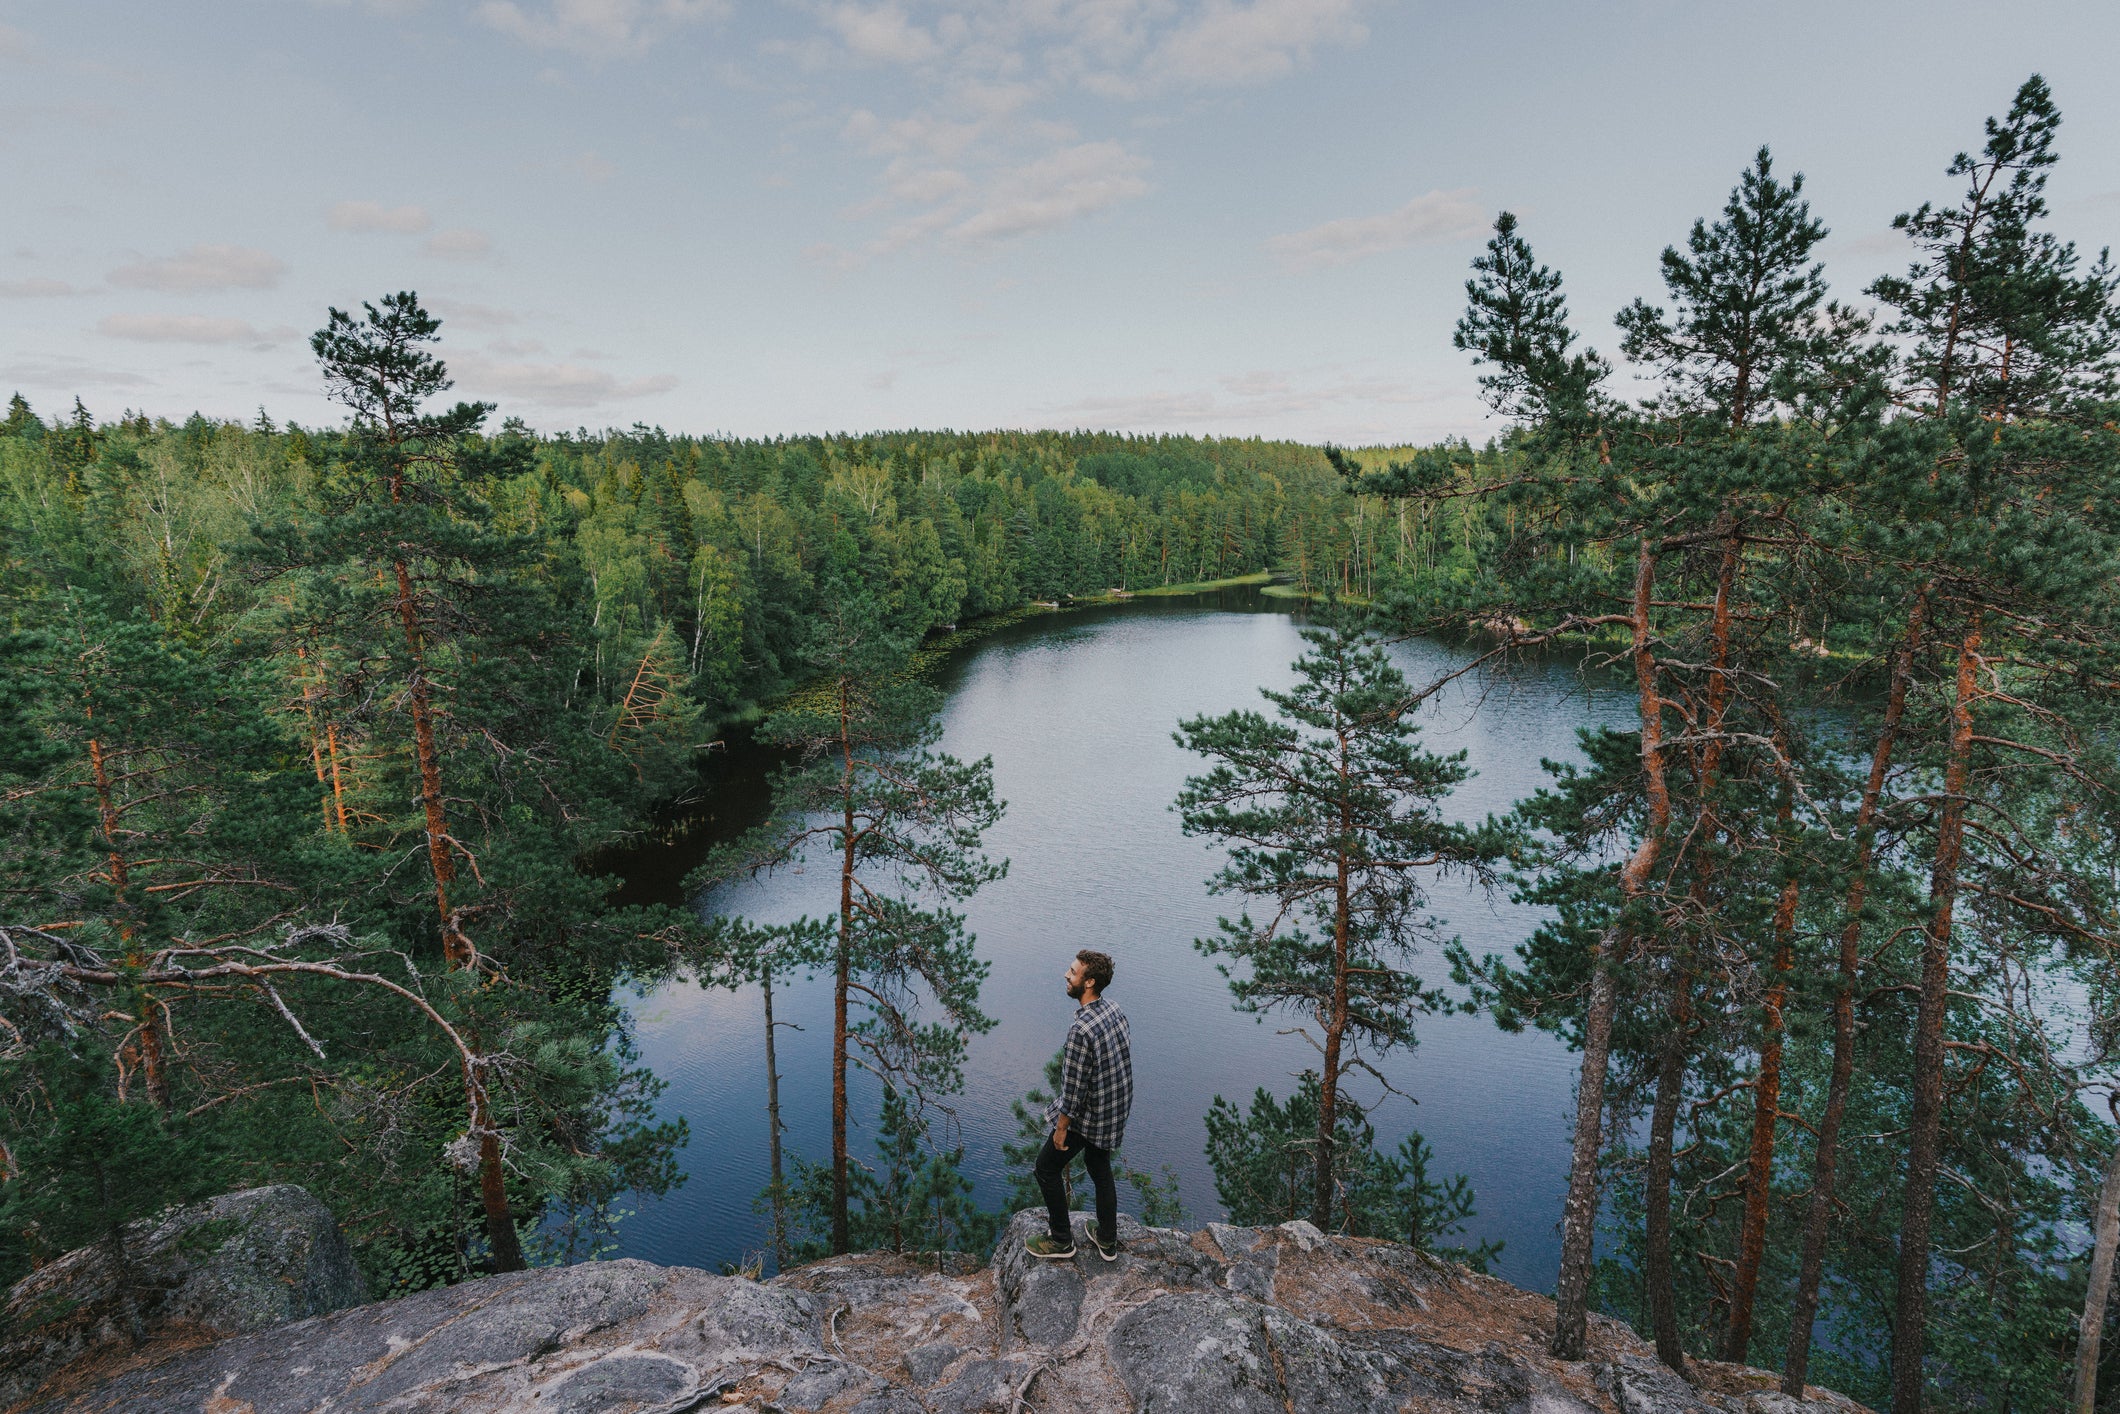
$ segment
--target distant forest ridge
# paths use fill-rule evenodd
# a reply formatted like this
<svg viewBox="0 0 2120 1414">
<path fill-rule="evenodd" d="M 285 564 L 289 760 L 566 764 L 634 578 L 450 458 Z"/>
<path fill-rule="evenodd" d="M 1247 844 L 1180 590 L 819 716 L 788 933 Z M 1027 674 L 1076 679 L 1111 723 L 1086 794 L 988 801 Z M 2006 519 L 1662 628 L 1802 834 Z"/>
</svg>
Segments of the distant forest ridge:
<svg viewBox="0 0 2120 1414">
<path fill-rule="evenodd" d="M 536 541 L 557 595 L 580 610 L 599 690 L 657 643 L 680 659 L 692 693 L 711 716 L 743 712 L 787 692 L 801 675 L 793 660 L 821 566 L 850 565 L 887 592 L 898 625 L 913 634 L 1068 596 L 1151 589 L 1273 572 L 1302 592 L 1370 597 L 1382 565 L 1468 576 L 1491 529 L 1469 503 L 1433 507 L 1353 495 L 1324 447 L 1287 441 L 1073 431 L 912 431 L 757 439 L 673 434 L 656 427 L 538 434 L 509 418 L 487 442 L 509 466 L 475 487 L 497 530 Z M 132 412 L 99 424 L 77 398 L 70 416 L 42 418 L 17 394 L 0 429 L 0 488 L 9 521 L 29 533 L 61 516 L 134 567 L 143 610 L 203 634 L 236 603 L 225 581 L 248 519 L 280 510 L 316 509 L 318 471 L 335 453 L 340 431 L 277 424 L 263 412 L 250 424 L 194 416 L 180 424 Z M 1414 449 L 1386 446 L 1345 453 L 1348 464 L 1380 468 Z M 1470 473 L 1476 454 L 1459 445 L 1444 449 Z"/>
</svg>

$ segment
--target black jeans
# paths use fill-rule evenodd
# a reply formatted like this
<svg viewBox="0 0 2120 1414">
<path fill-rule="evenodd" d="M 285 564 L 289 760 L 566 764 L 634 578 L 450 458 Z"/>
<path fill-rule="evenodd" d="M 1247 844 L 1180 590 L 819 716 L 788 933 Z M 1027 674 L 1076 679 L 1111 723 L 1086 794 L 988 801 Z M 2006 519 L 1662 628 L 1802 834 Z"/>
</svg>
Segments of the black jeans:
<svg viewBox="0 0 2120 1414">
<path fill-rule="evenodd" d="M 1098 1238 L 1108 1246 L 1116 1243 L 1117 1196 L 1111 1165 L 1111 1151 L 1091 1145 L 1072 1135 L 1068 1149 L 1057 1149 L 1049 1134 L 1035 1163 L 1035 1177 L 1047 1205 L 1051 1236 L 1062 1242 L 1073 1242 L 1064 1172 L 1076 1154 L 1081 1155 L 1094 1188 Z"/>
</svg>

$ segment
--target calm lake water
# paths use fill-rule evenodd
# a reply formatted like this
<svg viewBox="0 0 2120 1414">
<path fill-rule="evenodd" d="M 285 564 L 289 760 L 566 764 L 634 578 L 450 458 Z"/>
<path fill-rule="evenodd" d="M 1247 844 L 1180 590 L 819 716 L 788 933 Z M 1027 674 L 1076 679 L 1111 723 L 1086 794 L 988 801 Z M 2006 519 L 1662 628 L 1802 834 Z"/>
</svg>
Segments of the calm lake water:
<svg viewBox="0 0 2120 1414">
<path fill-rule="evenodd" d="M 1203 841 L 1185 838 L 1170 806 L 1185 777 L 1202 766 L 1171 739 L 1179 718 L 1260 704 L 1259 687 L 1285 685 L 1302 646 L 1292 603 L 1241 590 L 1183 599 L 1148 599 L 1030 620 L 977 641 L 944 668 L 943 749 L 966 759 L 990 754 L 1007 814 L 989 838 L 990 853 L 1010 859 L 1009 876 L 978 894 L 966 912 L 991 971 L 982 1002 L 999 1025 L 971 1044 L 965 1093 L 955 1101 L 979 1200 L 997 1205 L 1006 1187 L 999 1150 L 1014 1128 L 1009 1103 L 1039 1081 L 1073 1010 L 1058 979 L 1078 947 L 1104 948 L 1118 963 L 1111 996 L 1130 1016 L 1138 1091 L 1124 1156 L 1141 1169 L 1175 1168 L 1190 1222 L 1220 1217 L 1204 1154 L 1204 1114 L 1216 1094 L 1246 1101 L 1258 1085 L 1285 1095 L 1314 1053 L 1284 1018 L 1255 1019 L 1233 1011 L 1223 980 L 1191 944 L 1234 906 L 1204 888 L 1217 860 Z M 1380 1068 L 1418 1103 L 1387 1096 L 1372 1116 L 1386 1148 L 1417 1127 L 1433 1145 L 1439 1171 L 1468 1174 L 1479 1197 L 1472 1237 L 1505 1240 L 1499 1274 L 1535 1290 L 1553 1285 L 1575 1057 L 1546 1034 L 1506 1035 L 1478 1016 L 1428 1019 L 1416 1048 L 1387 1056 Z M 751 1206 L 767 1175 L 761 997 L 674 983 L 629 1000 L 643 1060 L 670 1085 L 661 1108 L 690 1122 L 686 1184 L 623 1222 L 616 1255 L 713 1268 L 763 1247 L 764 1223 Z M 1468 819 L 1503 810 L 1542 783 L 1541 758 L 1576 759 L 1579 726 L 1629 721 L 1631 700 L 1609 680 L 1556 658 L 1453 685 L 1426 712 L 1423 739 L 1435 751 L 1466 750 L 1476 775 L 1453 798 L 1453 813 Z M 805 1028 L 779 1037 L 788 1151 L 828 1158 L 829 989 L 823 981 L 776 986 L 776 1014 Z M 770 921 L 829 914 L 837 901 L 831 869 L 811 868 L 716 892 L 698 906 Z M 1445 884 L 1433 907 L 1478 952 L 1506 952 L 1535 926 L 1538 911 Z M 755 762 L 730 760 L 713 832 L 737 828 L 758 805 Z M 1463 650 L 1418 641 L 1393 650 L 1416 683 L 1465 660 Z M 855 1114 L 874 1116 L 874 1086 L 857 1084 Z M 873 1154 L 873 1128 L 855 1132 L 856 1154 Z M 1356 1075 L 1356 1093 L 1374 1100 L 1378 1087 Z M 640 859 L 639 869 L 671 871 L 670 860 Z M 1441 979 L 1445 966 L 1429 957 L 1422 970 Z"/>
</svg>

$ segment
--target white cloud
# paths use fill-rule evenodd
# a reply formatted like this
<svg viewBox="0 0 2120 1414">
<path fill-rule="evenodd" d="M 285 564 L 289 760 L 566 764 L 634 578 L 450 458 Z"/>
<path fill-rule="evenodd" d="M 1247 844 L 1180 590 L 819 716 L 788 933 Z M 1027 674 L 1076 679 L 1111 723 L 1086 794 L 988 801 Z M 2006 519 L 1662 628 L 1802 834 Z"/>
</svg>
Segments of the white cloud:
<svg viewBox="0 0 2120 1414">
<path fill-rule="evenodd" d="M 43 277 L 33 277 L 27 279 L 11 281 L 0 281 L 0 298 L 36 298 L 73 296 L 85 292 L 67 282 Z"/>
<path fill-rule="evenodd" d="M 760 46 L 807 74 L 828 74 L 889 63 L 902 69 L 903 108 L 853 107 L 840 130 L 844 140 L 879 160 L 873 192 L 841 209 L 842 217 L 879 224 L 865 239 L 812 245 L 812 254 L 838 266 L 937 240 L 981 244 L 1050 229 L 1147 193 L 1147 162 L 1136 139 L 1104 122 L 1111 109 L 1083 96 L 1152 104 L 1197 87 L 1257 82 L 1292 72 L 1326 46 L 1362 43 L 1368 35 L 1360 16 L 1371 0 L 919 0 L 791 0 L 791 9 L 812 19 L 808 32 Z M 1165 103 L 1133 115 L 1143 122 L 1164 115 Z M 1069 103 L 1073 121 L 1054 121 L 1059 103 Z M 843 94 L 849 84 L 835 75 L 830 81 Z"/>
<path fill-rule="evenodd" d="M 155 343 L 268 345 L 274 341 L 276 334 L 262 333 L 240 319 L 197 315 L 137 315 L 117 314 L 105 317 L 97 325 L 98 331 L 108 337 Z"/>
<path fill-rule="evenodd" d="M 428 254 L 446 258 L 464 260 L 483 260 L 491 255 L 493 246 L 491 238 L 483 232 L 468 228 L 452 228 L 437 232 L 422 245 Z"/>
<path fill-rule="evenodd" d="M 948 229 L 952 238 L 972 242 L 1000 241 L 1052 228 L 1146 193 L 1148 184 L 1142 175 L 1150 163 L 1115 141 L 1079 144 L 1053 153 L 1001 177 L 988 191 L 978 208 Z"/>
<path fill-rule="evenodd" d="M 424 208 L 416 205 L 388 207 L 374 201 L 342 201 L 331 206 L 326 213 L 327 224 L 331 229 L 350 232 L 384 232 L 404 234 L 416 234 L 426 231 L 432 225 L 432 218 Z"/>
<path fill-rule="evenodd" d="M 902 8 L 892 3 L 868 8 L 857 4 L 844 4 L 833 7 L 825 13 L 826 22 L 855 57 L 884 63 L 915 64 L 935 57 L 942 49 L 934 35 L 912 23 Z"/>
<path fill-rule="evenodd" d="M 1197 84 L 1232 84 L 1274 78 L 1289 72 L 1322 43 L 1358 44 L 1368 37 L 1366 28 L 1358 19 L 1359 0 L 1208 0 L 1199 13 L 1165 37 L 1146 72 Z"/>
<path fill-rule="evenodd" d="M 452 370 L 463 389 L 504 399 L 515 399 L 548 408 L 582 408 L 664 392 L 676 386 L 678 380 L 670 374 L 623 380 L 604 370 L 568 363 L 542 363 L 491 359 L 479 354 L 464 354 L 450 360 Z"/>
<path fill-rule="evenodd" d="M 187 293 L 233 289 L 266 289 L 275 287 L 288 270 L 288 264 L 267 252 L 228 244 L 202 244 L 170 257 L 136 263 L 111 272 L 109 281 L 123 287 Z"/>
<path fill-rule="evenodd" d="M 1415 245 L 1451 242 L 1478 237 L 1488 229 L 1488 215 L 1472 189 L 1430 190 L 1393 211 L 1378 215 L 1337 219 L 1300 232 L 1273 237 L 1266 242 L 1266 249 L 1289 268 L 1300 269 L 1345 264 L 1378 254 Z"/>
<path fill-rule="evenodd" d="M 590 57 L 613 57 L 640 54 L 677 25 L 720 16 L 726 12 L 726 0 L 549 0 L 520 3 L 516 0 L 483 0 L 473 12 L 479 20 L 496 30 L 535 47 L 567 50 Z"/>
</svg>

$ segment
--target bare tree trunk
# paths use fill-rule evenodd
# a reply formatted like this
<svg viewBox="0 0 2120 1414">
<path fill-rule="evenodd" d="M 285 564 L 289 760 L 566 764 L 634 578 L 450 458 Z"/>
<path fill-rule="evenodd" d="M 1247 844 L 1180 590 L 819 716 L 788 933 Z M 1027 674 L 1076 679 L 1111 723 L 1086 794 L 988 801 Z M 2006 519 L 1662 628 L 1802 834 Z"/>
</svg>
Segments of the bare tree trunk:
<svg viewBox="0 0 2120 1414">
<path fill-rule="evenodd" d="M 401 560 L 393 562 L 397 587 L 396 608 L 412 665 L 408 680 L 415 749 L 428 852 L 445 959 L 452 969 L 470 966 L 476 962 L 475 950 L 458 926 L 447 895 L 455 874 L 444 805 L 443 786 L 434 725 L 430 684 L 425 669 L 423 638 L 407 564 Z"/>
<path fill-rule="evenodd" d="M 773 1011 L 772 968 L 769 960 L 762 966 L 761 979 L 764 1006 L 767 1100 L 769 1123 L 769 1142 L 771 1213 L 770 1245 L 776 1271 L 786 1265 L 786 1193 L 783 1164 L 782 1131 L 777 1064 L 776 1024 Z"/>
<path fill-rule="evenodd" d="M 1330 1231 L 1334 1177 L 1337 1092 L 1343 1041 L 1348 1018 L 1349 922 L 1349 889 L 1347 859 L 1343 849 L 1337 860 L 1334 927 L 1334 982 L 1329 1014 L 1325 1019 L 1325 1035 L 1311 1213 L 1311 1222 L 1322 1231 Z M 1344 730 L 1339 733 L 1339 773 L 1341 788 L 1341 826 L 1343 839 L 1352 826 L 1346 801 L 1348 744 Z"/>
<path fill-rule="evenodd" d="M 1656 1092 L 1652 1110 L 1646 1177 L 1644 1278 L 1657 1357 L 1672 1370 L 1685 1374 L 1684 1353 L 1678 1329 L 1670 1219 L 1670 1192 L 1674 1166 L 1675 1121 L 1683 1094 L 1689 1038 L 1692 976 L 1681 967 L 1675 974 L 1670 1028 L 1660 1048 Z"/>
<path fill-rule="evenodd" d="M 2079 1325 L 2079 1336 L 2071 1414 L 2093 1414 L 2102 1334 L 2113 1278 L 2116 1246 L 2120 1246 L 2120 1145 L 2107 1160 L 2095 1216 L 2093 1249 L 2083 1313 Z"/>
<path fill-rule="evenodd" d="M 1854 1001 L 1859 981 L 1861 928 L 1870 866 L 1874 852 L 1877 815 L 1894 753 L 1926 610 L 1926 591 L 1915 603 L 1895 659 L 1885 710 L 1855 823 L 1856 854 L 1843 908 L 1838 984 L 1833 1009 L 1833 1055 L 1826 1106 L 1818 1128 L 1811 1188 L 1782 1385 L 1782 1391 L 1801 1399 L 1805 1387 L 1812 1330 L 1816 1315 L 1825 1247 L 1831 1219 L 1839 1134 L 1852 1081 L 1855 1042 Z"/>
<path fill-rule="evenodd" d="M 1644 1199 L 1645 1234 L 1644 1275 L 1654 1341 L 1661 1361 L 1683 1376 L 1686 1364 L 1678 1326 L 1670 1210 L 1677 1114 L 1684 1094 L 1693 1024 L 1689 959 L 1681 956 L 1673 966 L 1674 985 L 1670 999 L 1670 1026 L 1660 1049 L 1656 1096 L 1653 1106 Z M 1725 744 L 1722 734 L 1731 696 L 1728 673 L 1733 622 L 1730 599 L 1745 545 L 1734 520 L 1725 515 L 1726 531 L 1710 625 L 1711 654 L 1703 722 L 1705 739 L 1697 764 L 1696 789 L 1702 836 L 1711 840 L 1721 833 L 1715 802 Z M 1698 862 L 1691 893 L 1698 917 L 1713 915 L 1712 862 Z"/>
<path fill-rule="evenodd" d="M 1800 885 L 1793 877 L 1784 886 L 1774 917 L 1774 978 L 1764 998 L 1760 1063 L 1754 1082 L 1754 1113 L 1737 1262 L 1721 1359 L 1731 1363 L 1747 1363 L 1759 1276 L 1764 1257 L 1779 1111 L 1784 1043 L 1784 1014 L 1789 973 L 1793 966 L 1793 940 Z"/>
<path fill-rule="evenodd" d="M 1923 935 L 1912 1079 L 1912 1112 L 1897 1268 L 1892 1344 L 1892 1414 L 1921 1414 L 1924 1375 L 1926 1295 L 1943 1100 L 1949 950 L 1963 847 L 1965 796 L 1968 784 L 1981 629 L 1977 612 L 1960 645 L 1944 786 L 1945 795 L 1930 883 L 1931 919 Z"/>
<path fill-rule="evenodd" d="M 118 929 L 130 966 L 143 967 L 148 959 L 138 940 L 129 894 L 129 865 L 119 844 L 122 809 L 117 802 L 108 763 L 100 738 L 91 735 L 87 740 L 93 784 L 96 793 L 99 825 L 108 848 L 106 875 L 118 916 Z M 150 1101 L 166 1115 L 173 1111 L 162 1044 L 160 1013 L 153 994 L 146 986 L 135 987 L 133 1004 L 137 1014 L 137 1051 Z M 93 703 L 84 703 L 84 715 L 93 722 Z"/>
<path fill-rule="evenodd" d="M 335 813 L 337 831 L 343 835 L 348 833 L 348 819 L 345 805 L 340 763 L 340 755 L 335 722 L 328 717 L 325 725 L 332 795 L 332 806 Z"/>
<path fill-rule="evenodd" d="M 1555 1298 L 1555 1330 L 1548 1348 L 1557 1359 L 1582 1359 L 1587 1347 L 1587 1306 L 1599 1196 L 1599 1167 L 1611 1029 L 1615 1006 L 1612 970 L 1625 929 L 1617 921 L 1601 935 L 1592 964 L 1592 977 L 1583 1030 L 1583 1051 L 1568 1192 L 1564 1207 L 1562 1254 Z M 1633 654 L 1639 694 L 1640 742 L 1648 809 L 1642 840 L 1620 873 L 1623 913 L 1642 900 L 1671 816 L 1664 771 L 1660 697 L 1649 620 L 1656 559 L 1646 534 L 1639 545 L 1633 605 Z"/>
<path fill-rule="evenodd" d="M 835 1255 L 845 1254 L 851 1247 L 850 1213 L 847 1070 L 848 1064 L 853 892 L 856 857 L 854 809 L 854 775 L 847 684 L 840 684 L 843 826 L 839 924 L 835 960 L 834 1029 L 832 1060 L 832 1153 L 833 1175 L 830 1250 Z"/>
</svg>

